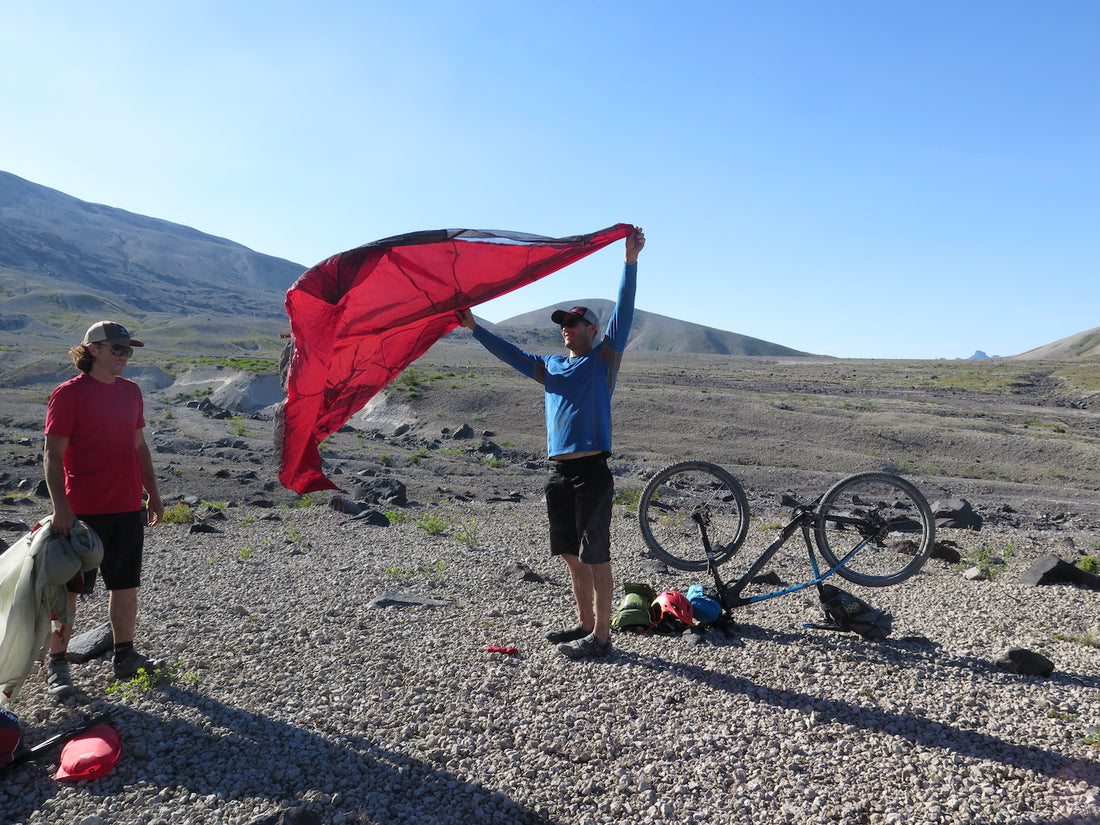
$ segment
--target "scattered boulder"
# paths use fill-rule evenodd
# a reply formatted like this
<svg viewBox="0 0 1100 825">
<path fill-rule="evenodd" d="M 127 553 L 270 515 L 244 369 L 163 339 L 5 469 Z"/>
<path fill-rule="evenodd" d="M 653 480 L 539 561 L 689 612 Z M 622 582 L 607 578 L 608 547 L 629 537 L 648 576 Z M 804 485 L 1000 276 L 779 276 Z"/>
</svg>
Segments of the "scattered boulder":
<svg viewBox="0 0 1100 825">
<path fill-rule="evenodd" d="M 363 502 L 353 501 L 342 497 L 334 496 L 329 502 L 330 508 L 340 513 L 351 516 L 354 520 L 363 522 L 369 525 L 380 526 L 390 526 L 390 520 L 384 515 Z"/>
<path fill-rule="evenodd" d="M 363 481 L 361 493 L 364 502 L 371 504 L 383 504 L 403 505 L 407 504 L 407 490 L 405 484 L 392 478 L 379 477 Z"/>
<path fill-rule="evenodd" d="M 501 458 L 503 452 L 500 446 L 487 437 L 483 437 L 478 449 L 478 453 L 491 455 L 495 458 Z"/>
<path fill-rule="evenodd" d="M 351 517 L 356 521 L 362 522 L 368 525 L 373 526 L 388 527 L 391 523 L 388 517 L 379 511 L 372 509 L 367 509 Z"/>
<path fill-rule="evenodd" d="M 204 416 L 218 420 L 225 420 L 233 417 L 233 413 L 212 403 L 208 398 L 204 398 L 200 401 L 192 401 L 187 403 L 187 407 L 199 410 Z"/>
<path fill-rule="evenodd" d="M 1041 654 L 1021 648 L 1010 648 L 1003 657 L 994 663 L 997 668 L 1021 675 L 1036 675 L 1049 678 L 1054 669 L 1054 664 L 1048 658 Z"/>
<path fill-rule="evenodd" d="M 524 581 L 536 583 L 544 583 L 548 580 L 543 576 L 524 564 L 519 562 L 512 562 L 501 572 L 501 578 L 512 581 Z"/>
<path fill-rule="evenodd" d="M 450 438 L 455 439 L 472 439 L 475 435 L 474 430 L 468 424 L 464 424 L 459 427 L 450 433 Z"/>
<path fill-rule="evenodd" d="M 1047 555 L 1035 561 L 1021 576 L 1021 584 L 1028 586 L 1034 586 L 1052 584 L 1073 584 L 1093 590 L 1100 590 L 1100 576 L 1083 570 L 1072 564 L 1052 555 Z"/>
<path fill-rule="evenodd" d="M 329 507 L 339 513 L 352 516 L 356 516 L 362 513 L 366 509 L 366 505 L 338 496 L 333 496 L 329 501 Z"/>
<path fill-rule="evenodd" d="M 930 557 L 942 560 L 952 565 L 960 563 L 961 555 L 954 542 L 946 541 L 935 541 L 930 552 Z"/>
<path fill-rule="evenodd" d="M 971 504 L 967 500 L 959 498 L 944 499 L 932 502 L 931 508 L 938 527 L 957 529 L 967 529 L 980 530 L 983 523 L 982 517 L 974 511 Z"/>
<path fill-rule="evenodd" d="M 71 638 L 67 650 L 66 659 L 73 663 L 84 663 L 104 655 L 113 649 L 113 637 L 109 621 L 104 623 L 99 626 Z"/>
<path fill-rule="evenodd" d="M 213 526 L 204 522 L 198 522 L 190 525 L 188 532 L 192 534 L 216 534 L 222 532 Z"/>
</svg>

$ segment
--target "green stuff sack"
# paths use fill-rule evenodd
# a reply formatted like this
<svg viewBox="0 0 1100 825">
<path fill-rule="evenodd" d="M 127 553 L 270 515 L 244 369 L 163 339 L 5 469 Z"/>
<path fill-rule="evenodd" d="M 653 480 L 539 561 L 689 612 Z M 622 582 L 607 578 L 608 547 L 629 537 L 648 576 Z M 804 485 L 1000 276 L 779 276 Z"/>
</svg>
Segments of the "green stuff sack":
<svg viewBox="0 0 1100 825">
<path fill-rule="evenodd" d="M 624 596 L 617 612 L 612 621 L 612 627 L 617 630 L 621 630 L 638 627 L 647 628 L 651 626 L 650 606 L 656 594 L 653 588 L 649 584 L 623 583 Z"/>
</svg>

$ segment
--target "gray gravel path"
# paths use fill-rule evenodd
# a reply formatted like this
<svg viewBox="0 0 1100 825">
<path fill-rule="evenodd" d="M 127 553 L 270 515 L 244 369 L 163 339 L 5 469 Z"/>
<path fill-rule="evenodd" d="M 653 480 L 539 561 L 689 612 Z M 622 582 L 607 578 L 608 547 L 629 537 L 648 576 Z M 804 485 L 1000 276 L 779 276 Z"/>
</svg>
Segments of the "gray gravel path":
<svg viewBox="0 0 1100 825">
<path fill-rule="evenodd" d="M 794 594 L 740 612 L 736 630 L 690 645 L 686 637 L 616 635 L 613 657 L 594 663 L 566 661 L 542 636 L 571 619 L 565 571 L 546 556 L 541 501 L 523 479 L 521 502 L 449 502 L 405 508 L 409 520 L 385 528 L 367 526 L 322 506 L 303 509 L 228 508 L 216 534 L 190 534 L 185 526 L 166 525 L 151 532 L 140 631 L 145 651 L 178 663 L 175 681 L 149 690 L 112 686 L 108 661 L 73 667 L 74 678 L 92 699 L 78 708 L 58 708 L 45 698 L 41 674 L 33 674 L 14 708 L 36 741 L 81 714 L 112 711 L 122 733 L 123 755 L 113 774 L 88 784 L 56 784 L 51 759 L 6 774 L 0 787 L 0 821 L 28 824 L 258 823 L 299 807 L 331 823 L 782 823 L 1100 823 L 1100 648 L 1066 639 L 1089 632 L 1097 640 L 1100 594 L 1068 587 L 1023 588 L 1016 581 L 1033 558 L 1100 538 L 1076 531 L 990 529 L 950 536 L 964 548 L 1013 549 L 1006 569 L 992 581 L 969 581 L 939 561 L 902 586 L 875 591 L 847 588 L 894 614 L 894 634 L 881 644 L 800 626 L 820 617 L 814 597 Z M 639 532 L 628 507 L 615 508 L 616 578 L 683 590 L 698 579 L 690 573 L 644 573 Z M 1048 679 L 1009 674 L 991 664 L 1013 645 L 1043 652 L 1057 667 Z M 372 599 L 397 592 L 447 603 L 437 607 L 371 608 Z M 542 584 L 505 579 L 501 571 L 519 561 L 550 580 Z M 82 606 L 78 632 L 103 621 L 105 600 L 101 596 Z M 487 653 L 486 645 L 516 646 L 515 656 Z"/>
</svg>

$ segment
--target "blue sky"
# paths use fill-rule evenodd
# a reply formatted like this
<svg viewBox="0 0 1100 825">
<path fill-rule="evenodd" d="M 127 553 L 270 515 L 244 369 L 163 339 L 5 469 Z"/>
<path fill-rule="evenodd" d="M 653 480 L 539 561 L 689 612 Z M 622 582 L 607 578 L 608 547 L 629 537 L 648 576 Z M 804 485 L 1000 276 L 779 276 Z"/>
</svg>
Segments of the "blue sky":
<svg viewBox="0 0 1100 825">
<path fill-rule="evenodd" d="M 1100 4 L 1091 0 L 795 0 L 700 2 L 271 2 L 16 2 L 0 1 L 0 169 L 87 200 L 181 223 L 308 266 L 330 255 L 391 234 L 434 228 L 508 229 L 553 236 L 586 233 L 621 221 L 643 226 L 649 239 L 640 266 L 639 308 L 815 352 L 845 357 L 926 358 L 1015 354 L 1100 325 Z M 493 322 L 552 303 L 615 295 L 622 249 L 617 246 L 474 311 Z"/>
</svg>

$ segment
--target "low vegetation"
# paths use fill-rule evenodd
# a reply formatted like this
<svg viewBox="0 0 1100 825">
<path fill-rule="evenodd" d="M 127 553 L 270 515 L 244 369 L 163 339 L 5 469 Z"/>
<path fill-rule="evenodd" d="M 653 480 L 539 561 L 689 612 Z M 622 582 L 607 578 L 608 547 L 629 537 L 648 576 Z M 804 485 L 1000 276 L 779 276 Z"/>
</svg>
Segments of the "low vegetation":
<svg viewBox="0 0 1100 825">
<path fill-rule="evenodd" d="M 962 571 L 976 568 L 978 572 L 977 578 L 984 580 L 990 580 L 995 578 L 1006 569 L 1015 552 L 1015 545 L 1009 544 L 999 551 L 987 545 L 966 552 L 956 565 L 956 569 Z"/>
</svg>

